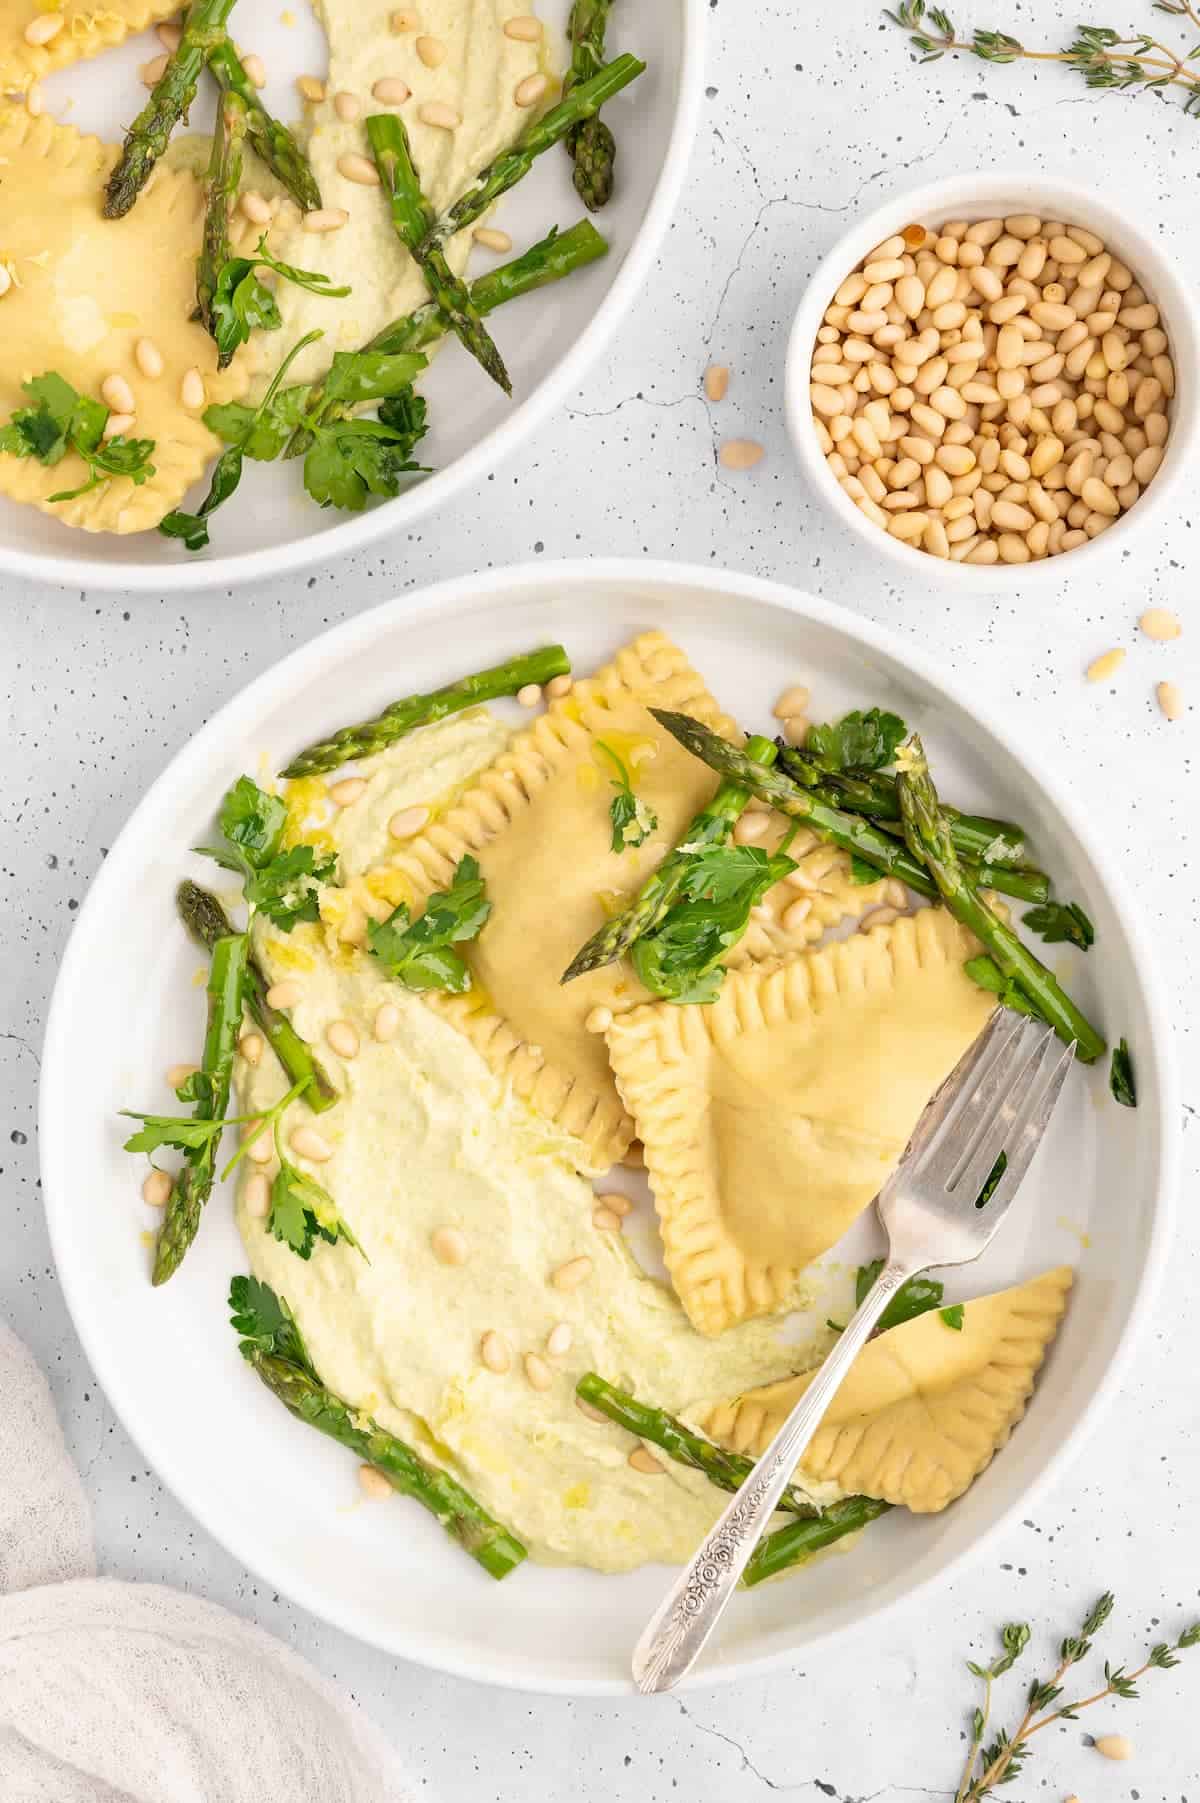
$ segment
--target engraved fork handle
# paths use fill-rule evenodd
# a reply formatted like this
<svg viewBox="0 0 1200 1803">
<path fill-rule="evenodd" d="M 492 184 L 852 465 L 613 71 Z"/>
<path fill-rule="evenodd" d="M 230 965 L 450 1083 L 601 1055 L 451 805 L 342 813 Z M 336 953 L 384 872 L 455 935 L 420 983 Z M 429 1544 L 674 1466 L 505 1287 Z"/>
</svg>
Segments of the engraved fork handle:
<svg viewBox="0 0 1200 1803">
<path fill-rule="evenodd" d="M 891 1258 L 809 1386 L 643 1632 L 634 1651 L 632 1669 L 637 1690 L 649 1694 L 672 1689 L 694 1664 L 734 1593 L 745 1568 L 833 1396 L 892 1296 L 919 1267 Z"/>
</svg>

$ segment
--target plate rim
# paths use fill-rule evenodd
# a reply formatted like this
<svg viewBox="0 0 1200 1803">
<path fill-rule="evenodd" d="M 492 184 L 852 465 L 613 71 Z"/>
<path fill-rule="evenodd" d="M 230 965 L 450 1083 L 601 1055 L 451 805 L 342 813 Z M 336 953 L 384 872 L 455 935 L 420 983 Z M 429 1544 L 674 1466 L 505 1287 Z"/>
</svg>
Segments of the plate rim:
<svg viewBox="0 0 1200 1803">
<path fill-rule="evenodd" d="M 0 574 L 64 587 L 145 593 L 192 591 L 286 576 L 357 552 L 398 532 L 442 506 L 471 482 L 493 473 L 541 428 L 616 335 L 660 251 L 682 195 L 701 114 L 708 27 L 706 0 L 675 0 L 682 42 L 675 115 L 658 178 L 622 265 L 591 319 L 552 371 L 514 409 L 513 413 L 453 462 L 401 496 L 344 519 L 320 535 L 285 541 L 269 549 L 228 554 L 208 560 L 145 565 L 14 549 L 0 541 Z"/>
<path fill-rule="evenodd" d="M 219 750 L 236 722 L 268 705 L 276 694 L 345 659 L 385 630 L 520 586 L 527 593 L 591 584 L 701 589 L 714 596 L 737 595 L 834 630 L 852 643 L 892 658 L 938 694 L 961 706 L 937 660 L 889 629 L 795 586 L 738 572 L 661 560 L 598 558 L 517 564 L 452 578 L 393 598 L 330 628 L 277 662 L 236 692 L 177 752 L 139 800 L 114 839 L 113 851 L 157 803 L 159 794 Z M 1100 874 L 1128 937 L 1131 958 L 1148 1019 L 1151 1052 L 1158 1074 L 1157 1144 L 1159 1169 L 1140 1280 L 1110 1362 L 1088 1400 L 1032 1480 L 986 1530 L 909 1591 L 853 1621 L 818 1633 L 806 1643 L 807 1650 L 834 1643 L 888 1618 L 951 1580 L 1054 1481 L 1099 1421 L 1125 1377 L 1161 1284 L 1176 1217 L 1181 1135 L 1178 1059 L 1162 982 L 1147 929 L 1119 864 L 1056 774 L 1036 774 L 994 705 L 970 702 L 969 713 L 1030 778 L 1062 817 Z M 308 1584 L 274 1568 L 269 1548 L 248 1552 L 175 1482 L 170 1463 L 149 1452 L 154 1437 L 124 1393 L 119 1366 L 109 1367 L 106 1345 L 81 1325 L 79 1288 L 59 1252 L 69 1232 L 68 1192 L 54 1130 L 62 1111 L 55 1084 L 87 924 L 119 876 L 111 853 L 91 881 L 63 954 L 47 1014 L 38 1093 L 39 1153 L 45 1216 L 56 1271 L 73 1329 L 110 1406 L 128 1434 L 181 1504 L 230 1556 L 305 1610 L 387 1655 L 494 1687 L 568 1696 L 609 1697 L 633 1694 L 632 1679 L 504 1673 L 493 1655 L 459 1656 L 424 1647 L 413 1633 L 390 1634 L 387 1644 L 373 1636 L 356 1611 L 313 1600 Z M 738 1657 L 692 1673 L 680 1690 L 702 1689 L 776 1671 L 797 1656 L 794 1648 Z"/>
</svg>

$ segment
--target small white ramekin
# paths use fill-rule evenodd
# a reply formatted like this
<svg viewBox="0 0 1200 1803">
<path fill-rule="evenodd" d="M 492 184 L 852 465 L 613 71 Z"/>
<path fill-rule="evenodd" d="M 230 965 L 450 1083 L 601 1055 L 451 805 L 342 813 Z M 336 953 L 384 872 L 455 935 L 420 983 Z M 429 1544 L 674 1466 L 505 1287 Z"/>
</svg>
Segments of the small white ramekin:
<svg viewBox="0 0 1200 1803">
<path fill-rule="evenodd" d="M 970 172 L 903 192 L 858 221 L 831 249 L 810 280 L 795 316 L 788 347 L 785 378 L 785 410 L 791 435 L 804 475 L 831 512 L 867 545 L 913 579 L 980 593 L 1059 582 L 1095 570 L 1099 560 L 1118 555 L 1174 506 L 1183 475 L 1195 451 L 1198 429 L 1197 309 L 1171 260 L 1129 217 L 1092 191 L 1031 172 Z M 1029 212 L 1094 231 L 1130 270 L 1158 309 L 1177 375 L 1164 462 L 1134 506 L 1096 539 L 1069 552 L 1027 564 L 974 566 L 940 559 L 891 536 L 861 512 L 839 486 L 817 441 L 809 396 L 811 362 L 822 318 L 837 288 L 870 249 L 911 222 L 934 225 L 953 219 L 975 220 Z"/>
</svg>

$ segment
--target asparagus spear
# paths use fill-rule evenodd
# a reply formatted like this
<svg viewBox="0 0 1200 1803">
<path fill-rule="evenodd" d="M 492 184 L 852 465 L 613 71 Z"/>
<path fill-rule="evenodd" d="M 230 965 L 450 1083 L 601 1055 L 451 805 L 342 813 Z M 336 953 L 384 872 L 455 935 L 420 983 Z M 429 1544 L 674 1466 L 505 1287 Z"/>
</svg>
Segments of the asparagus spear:
<svg viewBox="0 0 1200 1803">
<path fill-rule="evenodd" d="M 393 229 L 420 267 L 438 310 L 463 344 L 505 393 L 511 395 L 511 382 L 501 356 L 468 292 L 465 282 L 451 270 L 441 244 L 424 242 L 437 216 L 422 192 L 413 162 L 406 127 L 397 114 L 372 115 L 366 121 L 366 130 L 374 161 L 389 202 Z"/>
<path fill-rule="evenodd" d="M 248 935 L 226 932 L 213 943 L 208 985 L 208 1023 L 200 1069 L 207 1081 L 206 1092 L 195 1105 L 194 1118 L 213 1122 L 227 1115 L 234 1056 L 242 1018 L 244 985 L 248 953 Z M 203 1147 L 189 1151 L 169 1196 L 156 1247 L 152 1278 L 155 1287 L 167 1281 L 177 1269 L 198 1230 L 201 1213 L 213 1186 L 220 1134 L 212 1136 Z"/>
<path fill-rule="evenodd" d="M 222 34 L 209 49 L 208 63 L 214 77 L 225 93 L 237 93 L 247 108 L 247 133 L 252 146 L 260 158 L 282 184 L 303 211 L 318 210 L 322 204 L 320 192 L 308 160 L 292 132 L 269 114 L 228 37 Z"/>
<path fill-rule="evenodd" d="M 1061 988 L 1049 970 L 989 908 L 959 864 L 947 824 L 942 815 L 919 735 L 913 735 L 904 748 L 896 780 L 907 840 L 914 857 L 923 858 L 948 909 L 978 938 L 1003 976 L 1015 982 L 1064 1041 L 1075 1044 L 1078 1058 L 1090 1064 L 1106 1049 L 1103 1038 Z"/>
<path fill-rule="evenodd" d="M 611 130 L 599 116 L 593 116 L 571 129 L 564 141 L 574 163 L 573 180 L 577 191 L 590 211 L 596 211 L 608 202 L 612 192 L 615 143 Z M 568 24 L 568 31 L 572 52 L 570 68 L 563 85 L 563 98 L 603 66 L 605 33 L 611 0 L 574 0 Z"/>
<path fill-rule="evenodd" d="M 309 1046 L 294 1029 L 287 1017 L 270 1006 L 266 999 L 269 983 L 252 953 L 248 951 L 244 985 L 244 1003 L 278 1059 L 291 1087 L 302 1080 L 307 1085 L 301 1093 L 308 1107 L 315 1113 L 325 1112 L 339 1100 L 336 1088 Z M 185 925 L 197 941 L 211 951 L 219 939 L 234 930 L 217 898 L 193 882 L 183 881 L 177 892 L 177 909 Z"/>
<path fill-rule="evenodd" d="M 163 74 L 152 90 L 146 104 L 129 129 L 122 152 L 105 189 L 104 216 L 115 219 L 128 213 L 166 146 L 175 127 L 188 112 L 202 71 L 216 47 L 225 39 L 225 25 L 235 0 L 193 0 L 185 19 L 179 44 L 168 60 Z"/>
<path fill-rule="evenodd" d="M 608 244 L 588 220 L 582 220 L 563 233 L 555 229 L 517 258 L 480 276 L 470 287 L 470 299 L 481 316 L 489 313 L 497 307 L 558 280 L 608 253 Z M 433 299 L 415 311 L 389 324 L 363 348 L 388 354 L 420 351 L 446 333 L 448 322 Z M 304 454 L 311 439 L 302 427 L 297 429 L 284 450 L 285 459 Z M 314 385 L 305 405 L 310 412 L 322 402 L 323 384 Z M 327 424 L 349 415 L 353 409 L 332 408 L 322 417 Z"/>
<path fill-rule="evenodd" d="M 282 773 L 287 779 L 327 772 L 348 761 L 379 752 L 416 729 L 482 702 L 514 694 L 528 684 L 541 685 L 559 675 L 569 674 L 571 665 L 563 647 L 554 645 L 518 656 L 504 663 L 456 680 L 440 689 L 399 699 L 371 720 L 339 730 L 327 739 L 314 743 L 295 756 Z"/>
<path fill-rule="evenodd" d="M 229 93 L 218 107 L 207 177 L 207 203 L 201 248 L 197 261 L 197 307 L 201 321 L 212 336 L 216 337 L 212 307 L 222 268 L 231 254 L 228 232 L 229 212 L 237 197 L 241 179 L 247 112 L 240 95 Z M 226 367 L 233 356 L 232 348 L 226 353 L 219 350 L 218 367 Z"/>
<path fill-rule="evenodd" d="M 843 1537 L 863 1528 L 889 1510 L 891 1505 L 884 1501 L 863 1496 L 852 1496 L 832 1504 L 816 1520 L 797 1520 L 778 1529 L 762 1540 L 751 1556 L 742 1578 L 743 1586 L 751 1587 L 796 1565 L 805 1563 L 813 1554 Z"/>
<path fill-rule="evenodd" d="M 660 925 L 678 895 L 696 851 L 724 843 L 747 803 L 750 787 L 728 775 L 707 805 L 692 819 L 676 849 L 669 853 L 642 886 L 628 908 L 606 921 L 575 955 L 560 979 L 563 984 L 615 961 L 637 941 Z M 775 747 L 765 738 L 751 737 L 738 758 L 753 771 L 774 761 Z M 664 723 L 684 716 L 666 716 L 653 709 L 649 710 Z"/>
<path fill-rule="evenodd" d="M 239 1349 L 264 1383 L 296 1417 L 324 1433 L 384 1474 L 398 1492 L 411 1497 L 427 1509 L 490 1575 L 501 1580 L 527 1557 L 525 1546 L 486 1511 L 451 1475 L 425 1461 L 409 1446 L 360 1411 L 353 1409 L 322 1383 L 285 1301 L 266 1285 L 241 1275 L 231 1281 L 229 1301 L 234 1327 L 242 1336 Z"/>
<path fill-rule="evenodd" d="M 638 1401 L 632 1395 L 609 1384 L 595 1372 L 587 1372 L 576 1384 L 576 1394 L 619 1426 L 663 1449 L 674 1461 L 703 1473 L 716 1487 L 731 1493 L 739 1489 L 753 1469 L 753 1459 L 722 1449 L 663 1410 Z M 781 1498 L 780 1509 L 805 1517 L 818 1517 L 821 1510 L 799 1489 L 790 1485 Z"/>
<path fill-rule="evenodd" d="M 528 126 L 516 144 L 499 155 L 475 177 L 463 195 L 437 220 L 427 239 L 441 245 L 463 228 L 475 222 L 504 193 L 526 174 L 537 157 L 562 139 L 578 124 L 596 114 L 601 106 L 643 72 L 646 65 L 633 55 L 625 54 L 606 65 Z"/>
</svg>

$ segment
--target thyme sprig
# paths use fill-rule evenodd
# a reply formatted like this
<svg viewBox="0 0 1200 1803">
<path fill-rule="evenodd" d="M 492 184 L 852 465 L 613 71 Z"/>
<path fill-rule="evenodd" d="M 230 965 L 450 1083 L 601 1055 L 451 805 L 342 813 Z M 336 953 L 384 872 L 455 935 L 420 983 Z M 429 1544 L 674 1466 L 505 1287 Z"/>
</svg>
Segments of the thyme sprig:
<svg viewBox="0 0 1200 1803">
<path fill-rule="evenodd" d="M 1026 1623 L 1009 1623 L 1001 1631 L 1001 1651 L 989 1665 L 967 1660 L 968 1670 L 985 1684 L 983 1703 L 973 1711 L 969 1752 L 954 1803 L 978 1803 L 997 1787 L 1016 1778 L 1029 1755 L 1031 1738 L 1056 1721 L 1074 1720 L 1081 1711 L 1111 1698 L 1136 1699 L 1136 1681 L 1151 1669 L 1169 1669 L 1178 1664 L 1177 1653 L 1200 1644 L 1200 1621 L 1186 1628 L 1175 1642 L 1155 1644 L 1142 1664 L 1133 1670 L 1104 1663 L 1105 1687 L 1083 1697 L 1060 1704 L 1065 1674 L 1089 1655 L 1094 1637 L 1109 1619 L 1115 1603 L 1112 1592 L 1104 1592 L 1091 1608 L 1078 1633 L 1061 1641 L 1058 1664 L 1049 1679 L 1034 1679 L 1028 1688 L 1025 1711 L 1011 1734 L 1000 1729 L 985 1745 L 991 1714 L 993 1682 L 1016 1664 L 1028 1645 L 1031 1631 Z"/>
<path fill-rule="evenodd" d="M 948 14 L 939 7 L 926 7 L 925 0 L 904 0 L 894 9 L 885 9 L 885 17 L 910 34 L 910 42 L 922 63 L 934 62 L 947 53 L 967 53 L 993 63 L 1008 64 L 1020 59 L 1063 63 L 1081 75 L 1089 88 L 1124 90 L 1137 87 L 1147 91 L 1179 86 L 1184 111 L 1200 118 L 1200 71 L 1194 66 L 1200 55 L 1200 42 L 1178 52 L 1147 32 L 1124 37 L 1109 27 L 1080 25 L 1072 42 L 1063 50 L 1028 49 L 1018 38 L 995 29 L 976 28 L 969 38 L 960 38 Z M 1153 0 L 1153 10 L 1186 20 L 1200 32 L 1200 12 L 1191 0 Z"/>
</svg>

